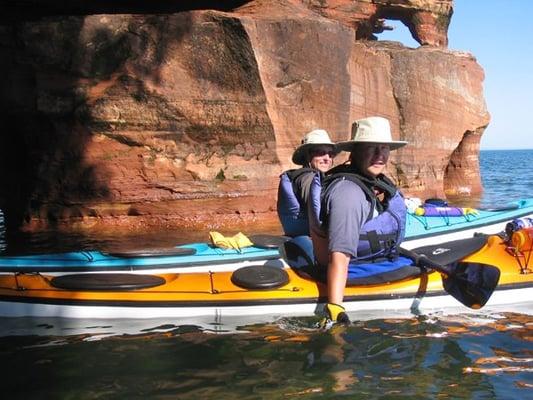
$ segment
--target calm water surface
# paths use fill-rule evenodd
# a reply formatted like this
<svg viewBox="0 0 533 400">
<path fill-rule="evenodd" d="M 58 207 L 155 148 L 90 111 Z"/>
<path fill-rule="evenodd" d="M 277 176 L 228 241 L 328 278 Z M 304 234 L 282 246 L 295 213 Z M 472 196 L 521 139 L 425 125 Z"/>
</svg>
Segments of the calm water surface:
<svg viewBox="0 0 533 400">
<path fill-rule="evenodd" d="M 145 322 L 145 326 L 119 327 L 115 321 L 86 321 L 81 328 L 63 320 L 0 319 L 0 354 L 5 368 L 2 377 L 4 396 L 11 399 L 145 399 L 331 399 L 335 398 L 416 399 L 442 398 L 457 399 L 506 399 L 533 398 L 533 318 L 525 313 L 502 313 L 489 310 L 481 314 L 435 315 L 367 319 L 324 333 L 312 329 L 316 320 L 308 318 L 280 319 L 267 323 L 248 325 L 218 323 L 209 325 L 182 325 L 169 321 Z M 485 192 L 481 199 L 463 199 L 486 207 L 526 197 L 533 197 L 533 167 L 518 173 L 507 165 L 529 165 L 533 157 L 533 150 L 519 151 L 481 151 L 481 168 Z M 29 235 L 6 239 L 0 236 L 0 246 L 26 251 L 116 247 L 129 243 L 149 245 L 180 243 L 201 239 L 204 233 L 189 234 L 164 232 L 136 238 L 101 237 L 97 238 Z"/>
<path fill-rule="evenodd" d="M 479 206 L 484 207 L 500 206 L 514 200 L 533 197 L 533 169 L 530 167 L 533 160 L 533 150 L 487 150 L 480 152 L 480 169 L 484 192 L 480 197 L 465 197 L 456 199 L 466 205 L 475 207 Z"/>
</svg>

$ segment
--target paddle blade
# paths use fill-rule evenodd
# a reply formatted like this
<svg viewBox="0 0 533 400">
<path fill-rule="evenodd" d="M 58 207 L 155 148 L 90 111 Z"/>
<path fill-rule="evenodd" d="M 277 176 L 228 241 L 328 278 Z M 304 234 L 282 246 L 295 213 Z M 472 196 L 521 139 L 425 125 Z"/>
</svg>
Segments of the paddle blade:
<svg viewBox="0 0 533 400">
<path fill-rule="evenodd" d="M 494 266 L 480 263 L 464 262 L 459 262 L 453 266 L 453 273 L 447 276 L 443 277 L 443 286 L 447 292 L 463 304 L 469 308 L 478 309 L 484 306 L 491 296 L 499 281 L 500 275 L 500 270 Z"/>
</svg>

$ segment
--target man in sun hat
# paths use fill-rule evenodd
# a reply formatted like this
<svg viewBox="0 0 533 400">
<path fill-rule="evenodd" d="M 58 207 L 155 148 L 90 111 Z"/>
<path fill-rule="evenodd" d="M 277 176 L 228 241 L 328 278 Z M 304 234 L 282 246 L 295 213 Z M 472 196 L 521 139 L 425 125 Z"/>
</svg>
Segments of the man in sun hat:
<svg viewBox="0 0 533 400">
<path fill-rule="evenodd" d="M 322 129 L 315 129 L 305 134 L 300 145 L 294 152 L 292 158 L 293 163 L 301 166 L 301 168 L 288 170 L 281 174 L 278 190 L 277 212 L 285 234 L 289 236 L 309 235 L 309 231 L 307 213 L 307 204 L 309 192 L 309 187 L 315 173 L 323 174 L 332 167 L 333 159 L 337 153 L 336 146 L 331 140 L 328 133 Z"/>
<path fill-rule="evenodd" d="M 404 236 L 405 229 L 406 209 L 403 197 L 392 181 L 383 174 L 387 164 L 390 152 L 404 146 L 407 142 L 392 139 L 390 124 L 386 118 L 376 116 L 357 120 L 352 125 L 352 136 L 350 140 L 337 143 L 337 150 L 350 152 L 349 162 L 329 170 L 318 189 L 319 195 L 315 195 L 315 184 L 311 189 L 311 198 L 318 199 L 319 210 L 312 209 L 314 201 L 310 201 L 309 216 L 314 255 L 319 268 L 326 268 L 328 299 L 325 322 L 350 322 L 342 305 L 349 269 L 357 272 L 363 264 L 366 271 L 381 259 L 394 260 L 398 259 L 398 247 Z"/>
</svg>

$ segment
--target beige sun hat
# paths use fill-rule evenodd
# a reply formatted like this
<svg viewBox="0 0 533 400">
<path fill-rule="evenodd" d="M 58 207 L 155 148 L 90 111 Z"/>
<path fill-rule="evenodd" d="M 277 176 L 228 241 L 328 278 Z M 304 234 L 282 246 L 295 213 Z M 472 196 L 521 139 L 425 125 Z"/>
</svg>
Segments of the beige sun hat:
<svg viewBox="0 0 533 400">
<path fill-rule="evenodd" d="M 330 145 L 336 153 L 338 151 L 334 142 L 332 142 L 327 131 L 321 129 L 317 129 L 309 132 L 302 138 L 301 144 L 294 152 L 292 158 L 292 163 L 299 165 L 303 165 L 308 162 L 307 157 L 309 149 L 315 146 L 324 145 Z"/>
<path fill-rule="evenodd" d="M 345 151 L 351 151 L 354 145 L 359 143 L 388 144 L 391 150 L 395 150 L 409 143 L 405 141 L 398 141 L 392 140 L 391 130 L 389 120 L 385 118 L 375 116 L 377 117 L 369 117 L 357 120 L 352 125 L 352 139 L 348 141 L 337 142 L 337 146 L 338 150 Z"/>
</svg>

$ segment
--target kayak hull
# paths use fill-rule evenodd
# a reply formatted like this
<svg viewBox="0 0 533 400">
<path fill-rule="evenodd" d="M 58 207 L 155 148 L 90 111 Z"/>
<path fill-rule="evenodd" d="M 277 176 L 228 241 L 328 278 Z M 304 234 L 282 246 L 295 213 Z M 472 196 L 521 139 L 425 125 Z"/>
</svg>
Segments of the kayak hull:
<svg viewBox="0 0 533 400">
<path fill-rule="evenodd" d="M 206 317 L 214 320 L 226 317 L 267 315 L 292 316 L 309 316 L 319 314 L 326 300 L 326 285 L 309 278 L 288 267 L 277 267 L 287 274 L 286 282 L 277 287 L 262 289 L 248 289 L 234 283 L 234 271 L 172 273 L 158 274 L 157 278 L 163 283 L 141 289 L 131 290 L 110 286 L 98 290 L 61 288 L 54 284 L 55 276 L 44 274 L 26 274 L 10 273 L 0 274 L 0 317 L 47 317 L 116 319 L 171 318 L 183 318 Z M 346 287 L 344 304 L 349 313 L 368 312 L 410 312 L 414 314 L 450 309 L 472 312 L 446 293 L 439 272 L 418 275 L 418 277 L 391 283 Z M 486 306 L 523 305 L 533 301 L 533 273 L 521 270 L 519 260 L 506 250 L 505 245 L 498 236 L 491 236 L 484 247 L 462 261 L 481 263 L 498 266 L 501 273 L 499 284 Z M 74 278 L 79 277 L 80 284 L 96 274 L 75 274 Z M 140 273 L 126 274 L 134 280 L 146 276 Z"/>
<path fill-rule="evenodd" d="M 207 305 L 187 306 L 182 303 L 172 302 L 163 306 L 132 304 L 128 306 L 108 303 L 98 305 L 90 302 L 81 305 L 69 304 L 47 304 L 33 299 L 29 302 L 21 301 L 0 301 L 0 317 L 31 317 L 85 319 L 152 319 L 156 318 L 185 320 L 190 321 L 199 318 L 213 322 L 229 317 L 241 317 L 268 316 L 272 318 L 298 316 L 311 316 L 320 314 L 323 308 L 321 304 L 311 300 L 302 302 L 292 301 L 285 303 L 280 301 L 268 304 L 217 305 Z M 413 296 L 367 299 L 347 298 L 344 304 L 352 319 L 358 319 L 359 313 L 375 315 L 381 313 L 391 316 L 428 314 L 435 312 L 476 312 L 464 307 L 444 292 L 439 293 L 426 294 L 421 301 Z M 503 309 L 508 312 L 531 310 L 532 302 L 533 287 L 497 289 L 484 309 Z"/>
</svg>

